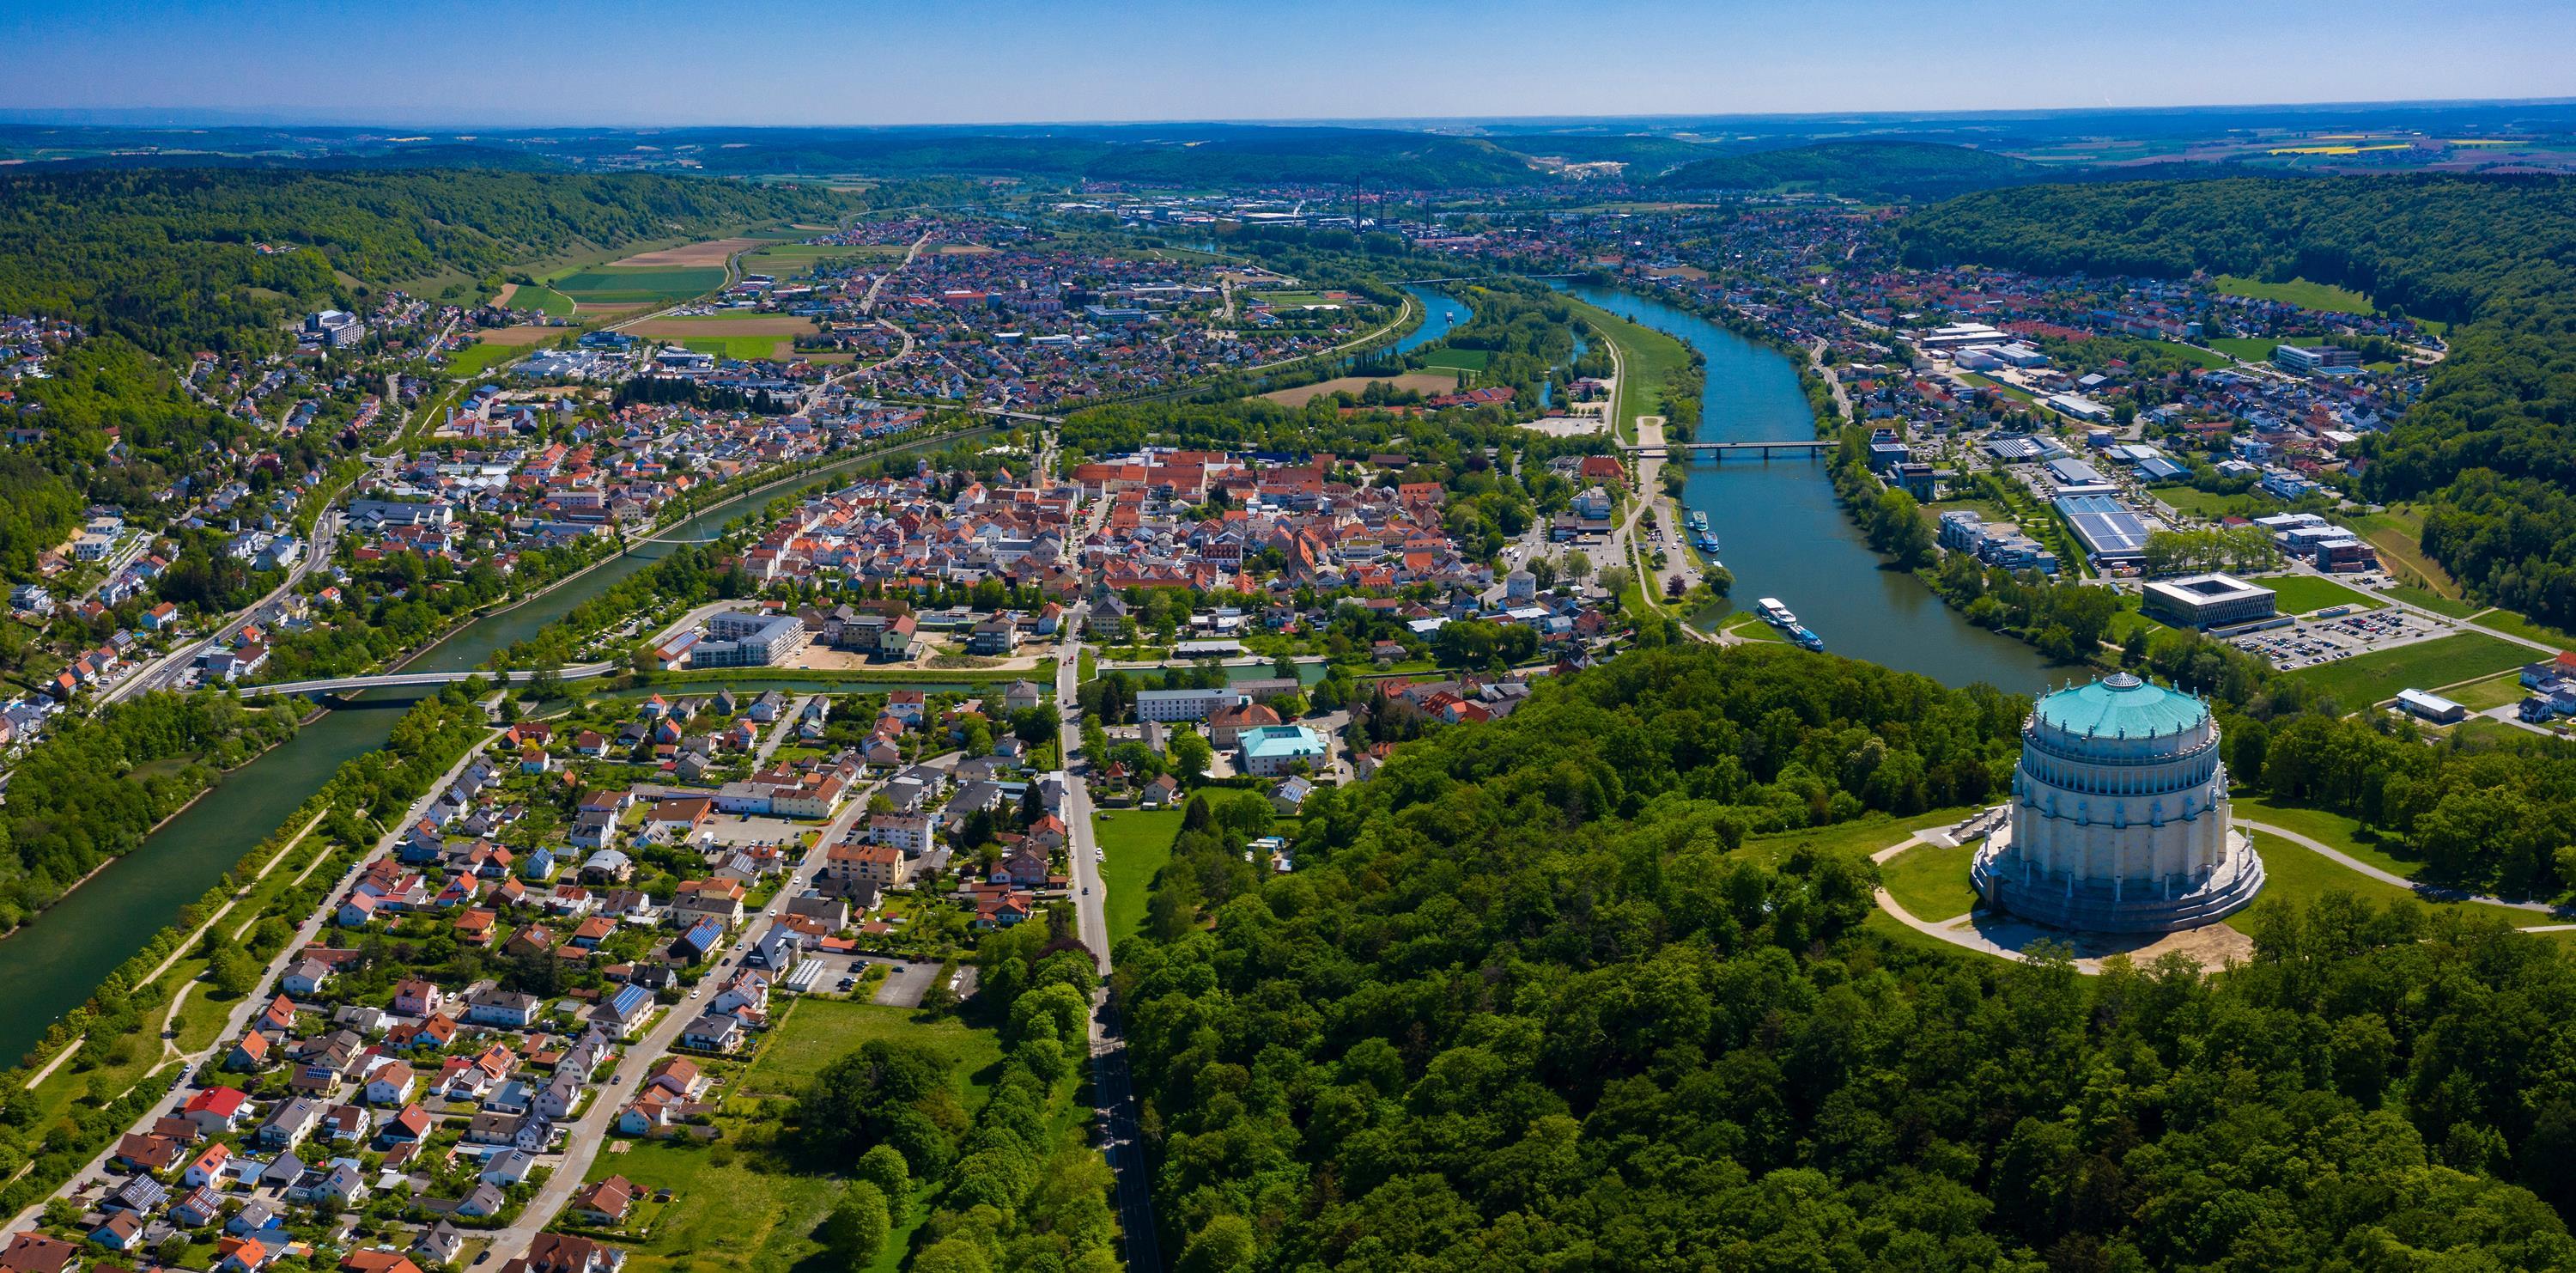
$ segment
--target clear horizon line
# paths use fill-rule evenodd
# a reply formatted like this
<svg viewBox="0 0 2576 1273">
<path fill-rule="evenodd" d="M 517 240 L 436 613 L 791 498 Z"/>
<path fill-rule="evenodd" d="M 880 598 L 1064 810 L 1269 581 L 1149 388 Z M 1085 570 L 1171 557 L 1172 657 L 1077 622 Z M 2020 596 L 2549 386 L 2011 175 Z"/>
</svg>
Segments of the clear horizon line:
<svg viewBox="0 0 2576 1273">
<path fill-rule="evenodd" d="M 2127 106 L 2097 105 L 1802 111 L 1726 111 L 1619 114 L 1539 113 L 1400 116 L 1384 115 L 928 120 L 894 123 L 588 122 L 545 122 L 486 118 L 396 119 L 300 114 L 294 109 L 196 106 L 0 106 L 0 125 L 80 127 L 112 129 L 250 128 L 308 128 L 358 131 L 421 130 L 456 132 L 509 129 L 655 132 L 728 129 L 785 131 L 1200 126 L 1357 128 L 1375 124 L 1383 130 L 1408 131 L 1402 125 L 1658 122 L 1701 120 L 1826 120 L 1983 119 L 2048 116 L 2181 114 L 2236 110 L 2323 111 L 2341 109 L 2432 109 L 2474 106 L 2576 106 L 2576 96 L 2347 99 L 2300 101 L 2223 101 Z M 164 116 L 165 122 L 82 120 L 81 116 Z"/>
</svg>

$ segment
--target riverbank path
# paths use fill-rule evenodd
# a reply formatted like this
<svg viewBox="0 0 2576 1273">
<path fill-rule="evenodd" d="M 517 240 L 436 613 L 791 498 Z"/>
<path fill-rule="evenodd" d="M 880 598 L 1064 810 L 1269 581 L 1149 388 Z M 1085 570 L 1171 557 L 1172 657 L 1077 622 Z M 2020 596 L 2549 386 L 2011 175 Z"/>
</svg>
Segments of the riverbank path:
<svg viewBox="0 0 2576 1273">
<path fill-rule="evenodd" d="M 246 1030 L 252 1018 L 270 1002 L 287 967 L 318 937 L 334 910 L 327 904 L 317 907 L 267 965 L 254 992 L 244 996 L 206 1047 L 181 1056 L 181 1077 L 126 1130 L 134 1135 L 148 1132 L 161 1117 L 175 1116 L 188 1097 L 187 1076 Z M 494 729 L 472 747 L 416 800 L 404 817 L 393 822 L 367 857 L 368 863 L 391 852 L 406 830 L 425 814 L 430 802 L 504 731 Z M 111 1138 L 83 1168 L 73 1173 L 61 1188 L 12 1217 L 6 1229 L 12 1234 L 32 1229 L 50 1198 L 74 1196 L 87 1181 L 107 1182 L 106 1164 L 114 1155 L 121 1137 Z"/>
</svg>

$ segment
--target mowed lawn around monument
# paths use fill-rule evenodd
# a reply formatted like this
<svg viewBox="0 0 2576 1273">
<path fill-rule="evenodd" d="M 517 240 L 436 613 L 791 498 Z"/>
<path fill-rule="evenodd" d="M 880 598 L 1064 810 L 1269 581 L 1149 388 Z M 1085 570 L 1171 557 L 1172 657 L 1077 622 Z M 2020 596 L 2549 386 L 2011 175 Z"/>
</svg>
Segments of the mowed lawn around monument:
<svg viewBox="0 0 2576 1273">
<path fill-rule="evenodd" d="M 1947 846 L 1920 844 L 1880 865 L 1882 885 L 1899 906 L 1919 919 L 1937 922 L 1965 914 L 1976 905 L 1978 898 L 1969 876 L 1975 845 Z"/>
</svg>

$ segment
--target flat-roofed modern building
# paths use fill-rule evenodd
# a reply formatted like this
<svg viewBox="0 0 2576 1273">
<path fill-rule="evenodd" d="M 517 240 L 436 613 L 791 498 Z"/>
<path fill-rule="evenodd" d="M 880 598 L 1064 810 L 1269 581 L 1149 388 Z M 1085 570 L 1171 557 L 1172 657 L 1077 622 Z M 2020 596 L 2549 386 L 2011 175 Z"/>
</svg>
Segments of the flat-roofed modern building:
<svg viewBox="0 0 2576 1273">
<path fill-rule="evenodd" d="M 1235 704 L 1243 698 L 1241 692 L 1230 687 L 1144 690 L 1137 693 L 1135 709 L 1140 722 L 1198 721 L 1207 719 L 1215 709 Z"/>
<path fill-rule="evenodd" d="M 2200 628 L 2232 625 L 2270 618 L 2276 613 L 2276 594 L 2273 590 L 2220 572 L 2149 582 L 2143 587 L 2142 608 L 2150 615 L 2177 626 Z"/>
<path fill-rule="evenodd" d="M 2110 566 L 2134 564 L 2144 559 L 2149 530 L 2140 515 L 2111 494 L 2089 492 L 2062 494 L 2053 501 L 2095 564 Z"/>
<path fill-rule="evenodd" d="M 688 652 L 691 667 L 754 666 L 775 665 L 789 656 L 804 639 L 805 631 L 801 619 L 793 615 L 773 616 L 724 611 L 709 618 L 707 637 Z"/>
<path fill-rule="evenodd" d="M 2331 346 L 2302 347 L 2283 342 L 2272 350 L 2272 361 L 2283 369 L 2304 374 L 2327 373 L 2347 373 L 2361 368 L 2361 355 L 2357 350 Z"/>
</svg>

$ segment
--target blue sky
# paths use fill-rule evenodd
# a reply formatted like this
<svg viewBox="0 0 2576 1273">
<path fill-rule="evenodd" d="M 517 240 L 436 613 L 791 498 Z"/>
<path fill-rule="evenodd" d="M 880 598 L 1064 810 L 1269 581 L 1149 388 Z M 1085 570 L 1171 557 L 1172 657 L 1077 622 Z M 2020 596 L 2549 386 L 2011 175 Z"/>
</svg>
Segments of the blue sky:
<svg viewBox="0 0 2576 1273">
<path fill-rule="evenodd" d="M 1789 0 L 1495 0 L 1486 4 L 1408 0 L 1124 0 L 926 0 L 920 3 L 565 3 L 546 0 L 369 4 L 92 0 L 0 0 L 0 110 L 164 108 L 387 124 L 809 124 L 1823 112 L 2576 96 L 2576 0 L 2329 3 L 2325 0 L 2014 0 Z"/>
</svg>

